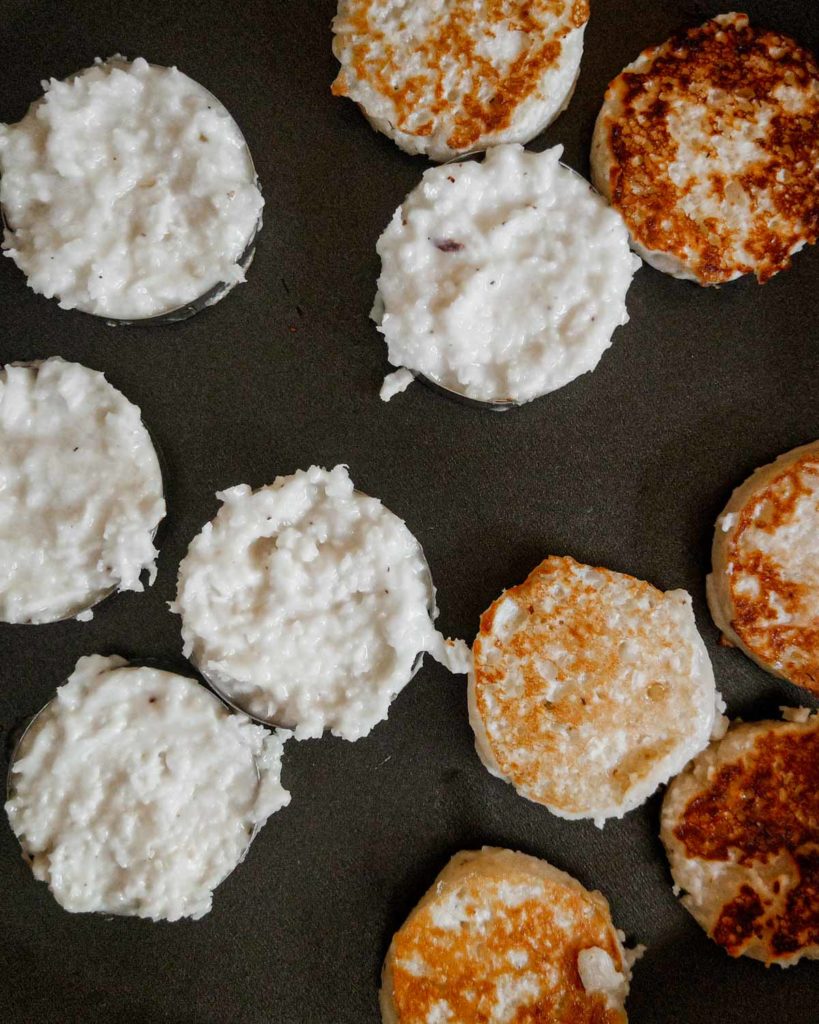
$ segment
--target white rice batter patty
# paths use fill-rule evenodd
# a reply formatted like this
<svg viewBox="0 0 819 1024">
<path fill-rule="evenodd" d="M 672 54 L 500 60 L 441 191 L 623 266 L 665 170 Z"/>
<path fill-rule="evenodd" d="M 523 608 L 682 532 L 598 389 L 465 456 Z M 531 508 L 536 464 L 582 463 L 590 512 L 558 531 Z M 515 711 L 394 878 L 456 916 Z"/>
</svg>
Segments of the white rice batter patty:
<svg viewBox="0 0 819 1024">
<path fill-rule="evenodd" d="M 0 201 L 8 225 L 3 246 L 25 274 L 33 291 L 58 299 L 61 306 L 117 319 L 142 319 L 166 314 L 209 296 L 211 302 L 245 277 L 240 262 L 257 230 L 263 204 L 253 165 L 241 132 L 223 105 L 199 84 L 177 70 L 116 57 L 61 81 L 44 82 L 45 94 L 17 125 L 0 126 Z"/>
<path fill-rule="evenodd" d="M 229 710 L 194 680 L 150 668 L 129 666 L 122 658 L 81 657 L 73 674 L 24 734 L 11 769 L 7 814 L 36 878 L 46 882 L 57 901 L 70 912 L 100 912 L 170 920 L 201 917 L 210 910 L 213 890 L 241 862 L 256 831 L 271 814 L 290 802 L 279 781 L 283 740 Z"/>
<path fill-rule="evenodd" d="M 140 418 L 140 410 L 106 381 L 102 373 L 55 357 L 38 363 L 0 367 L 0 621 L 16 623 L 46 623 L 81 613 L 89 618 L 88 608 L 114 589 L 142 591 L 141 573 L 147 572 L 150 584 L 156 576 L 154 534 L 165 513 L 161 470 L 151 439 Z"/>
<path fill-rule="evenodd" d="M 428 170 L 394 215 L 376 247 L 382 262 L 376 305 L 391 364 L 407 368 L 469 398 L 490 402 L 523 403 L 563 386 L 597 365 L 616 327 L 628 321 L 625 296 L 640 261 L 629 251 L 627 233 L 619 216 L 577 174 L 560 164 L 562 147 L 531 154 L 515 144 L 491 149 L 482 162 L 471 161 Z"/>
<path fill-rule="evenodd" d="M 352 741 L 365 735 L 387 715 L 391 700 L 411 680 L 419 653 L 427 651 L 458 673 L 468 671 L 469 653 L 463 642 L 446 641 L 433 627 L 434 591 L 422 550 L 404 523 L 375 499 L 355 491 L 345 466 L 328 471 L 314 466 L 255 491 L 242 484 L 218 495 L 224 504 L 215 519 L 194 539 L 180 567 L 175 611 L 181 615 L 185 653 L 228 700 L 260 720 L 295 728 L 296 738 L 319 737 L 325 729 Z"/>
<path fill-rule="evenodd" d="M 745 956 L 787 968 L 803 957 L 819 959 L 819 717 L 805 709 L 782 708 L 785 720 L 733 725 L 723 739 L 698 756 L 670 786 L 663 803 L 661 833 L 677 891 L 683 890 L 682 903 L 709 935 L 733 957 Z"/>
<path fill-rule="evenodd" d="M 819 67 L 811 54 L 783 34 L 751 27 L 745 14 L 728 13 L 646 50 L 610 84 L 595 129 L 592 148 L 592 181 L 625 218 L 636 251 L 658 270 L 705 285 L 719 284 L 753 272 L 762 283 L 790 264 L 790 256 L 819 234 Z"/>
<path fill-rule="evenodd" d="M 333 51 L 342 66 L 332 92 L 356 101 L 373 127 L 395 141 L 403 150 L 439 160 L 504 142 L 527 142 L 544 129 L 567 105 L 575 87 L 583 50 L 583 37 L 590 10 L 586 0 L 502 0 L 491 5 L 479 0 L 340 0 L 334 24 Z"/>
<path fill-rule="evenodd" d="M 601 826 L 605 818 L 618 817 L 642 803 L 708 743 L 720 703 L 708 655 L 696 628 L 689 595 L 682 590 L 665 592 L 630 576 L 581 564 L 568 557 L 548 557 L 523 583 L 505 592 L 484 614 L 473 649 L 474 668 L 469 680 L 469 711 L 479 756 L 491 773 L 511 783 L 520 794 L 564 818 L 592 818 Z"/>
<path fill-rule="evenodd" d="M 761 467 L 735 491 L 716 524 L 712 555 L 713 569 L 707 580 L 707 594 L 713 619 L 729 642 L 736 645 L 768 672 L 819 694 L 819 440 L 786 453 L 771 464 Z"/>
<path fill-rule="evenodd" d="M 513 851 L 486 847 L 479 851 L 465 851 L 455 855 L 393 938 L 385 961 L 380 999 L 383 1024 L 479 1024 L 514 1021 L 547 1021 L 553 1024 L 626 1024 L 624 1002 L 628 992 L 634 955 L 622 947 L 622 933 L 615 931 L 607 901 L 600 893 L 587 891 L 578 881 L 540 859 Z"/>
</svg>

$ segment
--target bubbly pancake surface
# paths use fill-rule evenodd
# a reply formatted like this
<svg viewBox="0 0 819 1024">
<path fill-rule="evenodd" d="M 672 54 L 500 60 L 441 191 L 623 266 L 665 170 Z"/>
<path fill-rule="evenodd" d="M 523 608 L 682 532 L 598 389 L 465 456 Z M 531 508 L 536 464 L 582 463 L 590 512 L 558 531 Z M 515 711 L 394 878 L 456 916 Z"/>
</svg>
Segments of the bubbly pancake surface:
<svg viewBox="0 0 819 1024">
<path fill-rule="evenodd" d="M 804 721 L 768 722 L 733 727 L 722 741 L 701 755 L 670 787 L 663 810 L 663 838 L 669 853 L 675 883 L 686 892 L 682 902 L 711 936 L 733 956 L 747 955 L 771 963 L 790 965 L 802 956 L 819 957 L 819 719 L 815 716 Z"/>
<path fill-rule="evenodd" d="M 815 242 L 819 228 L 819 68 L 813 56 L 786 35 L 752 27 L 745 14 L 725 14 L 645 52 L 610 84 L 594 135 L 595 182 L 622 214 L 639 251 L 666 260 L 659 268 L 712 285 L 752 272 L 763 282 L 789 265 L 791 255 L 805 244 Z"/>
<path fill-rule="evenodd" d="M 401 1024 L 425 1024 L 450 1021 L 464 1024 L 548 1021 L 557 1024 L 623 1024 L 627 1020 L 620 1001 L 603 991 L 588 991 L 581 980 L 583 957 L 590 954 L 606 961 L 625 996 L 628 971 L 605 899 L 541 861 L 509 850 L 487 850 L 457 855 L 395 936 L 388 957 L 385 985 L 390 1012 L 384 1020 Z"/>
<path fill-rule="evenodd" d="M 589 16 L 588 0 L 447 0 L 437 3 L 421 0 L 406 4 L 369 0 L 342 0 L 334 24 L 334 51 L 342 66 L 332 92 L 358 101 L 372 120 L 383 120 L 387 131 L 409 152 L 428 152 L 437 160 L 497 141 L 509 141 L 508 131 L 520 126 L 525 136 L 513 141 L 526 141 L 562 108 L 573 86 L 582 50 L 582 30 Z"/>
</svg>

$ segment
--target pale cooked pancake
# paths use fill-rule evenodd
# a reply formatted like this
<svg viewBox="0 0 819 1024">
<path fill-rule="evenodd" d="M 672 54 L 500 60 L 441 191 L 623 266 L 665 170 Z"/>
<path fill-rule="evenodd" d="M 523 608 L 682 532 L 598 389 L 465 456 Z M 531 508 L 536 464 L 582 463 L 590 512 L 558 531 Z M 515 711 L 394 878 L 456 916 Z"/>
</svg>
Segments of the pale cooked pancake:
<svg viewBox="0 0 819 1024">
<path fill-rule="evenodd" d="M 721 702 L 705 646 L 697 631 L 689 594 L 680 590 L 665 593 L 633 577 L 554 556 L 541 563 L 522 584 L 505 592 L 481 618 L 480 631 L 473 646 L 473 670 L 469 682 L 469 709 L 478 753 L 489 771 L 512 784 L 519 793 L 565 818 L 592 818 L 600 825 L 608 817 L 619 817 L 643 802 L 708 744 Z"/>
<path fill-rule="evenodd" d="M 342 67 L 332 87 L 335 95 L 353 98 L 373 126 L 408 152 L 439 160 L 504 142 L 527 142 L 544 129 L 568 105 L 578 75 L 589 8 L 585 0 L 417 0 L 340 0 L 334 24 L 333 50 Z"/>
<path fill-rule="evenodd" d="M 700 755 L 669 787 L 663 805 L 661 831 L 676 887 L 683 892 L 682 903 L 714 941 L 734 957 L 743 956 L 786 967 L 803 957 L 819 959 L 819 718 L 803 709 L 782 709 L 790 720 L 734 725 L 722 739 Z"/>
<path fill-rule="evenodd" d="M 625 1005 L 634 955 L 623 949 L 621 937 L 612 924 L 608 903 L 599 892 L 589 892 L 576 880 L 540 859 L 503 849 L 484 848 L 480 851 L 464 851 L 453 857 L 392 940 L 384 966 L 380 999 L 383 1024 L 500 1024 L 504 1022 L 543 1021 L 552 1024 L 626 1024 Z"/>
<path fill-rule="evenodd" d="M 712 554 L 713 569 L 707 580 L 707 594 L 712 616 L 725 637 L 770 673 L 819 694 L 819 440 L 786 453 L 770 464 L 760 468 L 734 492 L 716 525 Z"/>
<path fill-rule="evenodd" d="M 785 35 L 751 26 L 746 15 L 731 12 L 646 50 L 610 84 L 595 129 L 592 150 L 593 182 L 625 219 L 637 253 L 659 270 L 706 285 L 719 284 L 753 272 L 762 283 L 789 265 L 791 255 L 819 234 L 819 67 L 811 54 Z"/>
</svg>

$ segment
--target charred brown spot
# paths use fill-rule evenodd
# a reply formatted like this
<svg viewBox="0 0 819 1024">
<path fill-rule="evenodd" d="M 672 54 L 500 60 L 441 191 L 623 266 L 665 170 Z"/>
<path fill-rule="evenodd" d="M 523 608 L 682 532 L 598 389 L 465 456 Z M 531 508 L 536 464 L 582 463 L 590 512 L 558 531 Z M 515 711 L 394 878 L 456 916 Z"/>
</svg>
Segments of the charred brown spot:
<svg viewBox="0 0 819 1024">
<path fill-rule="evenodd" d="M 674 833 L 690 858 L 734 862 L 748 866 L 784 856 L 789 860 L 794 883 L 789 889 L 783 906 L 765 906 L 760 895 L 748 886 L 743 886 L 736 898 L 725 906 L 713 930 L 713 937 L 736 956 L 753 935 L 766 940 L 772 957 L 787 955 L 806 945 L 819 943 L 819 725 L 811 728 L 781 727 L 759 737 L 751 751 L 735 762 L 721 767 L 705 791 L 689 802 Z"/>
<path fill-rule="evenodd" d="M 736 898 L 724 906 L 721 914 L 713 930 L 713 938 L 732 955 L 739 955 L 746 944 L 759 928 L 758 922 L 764 915 L 764 907 L 761 899 L 754 889 L 747 885 L 743 885 Z"/>
<path fill-rule="evenodd" d="M 777 956 L 788 955 L 808 945 L 817 943 L 819 939 L 819 851 L 815 848 L 796 855 L 796 860 L 800 876 L 800 883 L 788 893 L 784 920 L 779 923 L 771 939 L 771 948 Z"/>
</svg>

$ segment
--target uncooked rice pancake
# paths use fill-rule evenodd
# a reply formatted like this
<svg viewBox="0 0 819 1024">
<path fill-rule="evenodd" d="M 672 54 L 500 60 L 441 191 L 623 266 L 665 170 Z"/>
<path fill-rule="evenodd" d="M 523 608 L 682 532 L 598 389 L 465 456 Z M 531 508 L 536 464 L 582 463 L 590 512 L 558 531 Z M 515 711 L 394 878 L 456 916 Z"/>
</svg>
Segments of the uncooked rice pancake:
<svg viewBox="0 0 819 1024">
<path fill-rule="evenodd" d="M 579 72 L 585 27 L 590 12 L 587 0 L 415 0 L 340 0 L 334 24 L 334 53 L 342 65 L 332 92 L 356 101 L 372 125 L 408 152 L 425 154 L 436 161 L 504 142 L 527 142 L 544 129 L 568 105 Z"/>
<path fill-rule="evenodd" d="M 160 919 L 198 918 L 210 911 L 213 891 L 242 860 L 253 836 L 269 816 L 288 803 L 289 796 L 280 783 L 282 738 L 230 711 L 195 680 L 144 666 L 130 666 L 121 657 L 81 657 L 72 675 L 24 733 L 11 768 L 7 814 L 36 879 L 46 882 L 58 903 L 71 912 L 97 912 Z"/>
<path fill-rule="evenodd" d="M 153 443 L 140 417 L 140 410 L 111 385 L 100 372 L 55 357 L 42 362 L 0 367 L 0 622 L 45 623 L 72 616 L 90 618 L 90 607 L 113 590 L 143 591 L 143 573 L 151 584 L 156 576 L 154 534 L 165 513 L 162 474 Z"/>
<path fill-rule="evenodd" d="M 242 484 L 219 494 L 223 508 L 192 542 L 180 567 L 175 609 L 181 616 L 185 653 L 228 701 L 260 720 L 293 728 L 297 738 L 319 737 L 325 729 L 351 741 L 364 736 L 387 715 L 391 701 L 413 676 L 421 652 L 427 651 L 454 671 L 467 672 L 470 652 L 463 642 L 446 641 L 434 627 L 434 590 L 422 549 L 404 522 L 373 498 L 356 491 L 344 465 L 329 471 L 313 466 L 254 491 Z"/>
<path fill-rule="evenodd" d="M 509 850 L 486 848 L 456 854 L 395 935 L 385 961 L 380 999 L 383 1024 L 481 1024 L 520 1021 L 542 1021 L 551 1024 L 626 1024 L 625 1004 L 633 960 L 640 955 L 623 949 L 622 934 L 614 929 L 607 900 L 598 892 L 589 892 L 575 879 L 542 860 Z"/>
<path fill-rule="evenodd" d="M 490 772 L 511 783 L 520 794 L 564 818 L 591 818 L 601 825 L 608 817 L 619 817 L 643 802 L 708 744 L 721 702 L 705 646 L 697 631 L 689 595 L 682 590 L 665 592 L 630 576 L 581 564 L 568 557 L 549 557 L 523 583 L 505 592 L 483 615 L 473 650 L 474 667 L 469 682 L 469 708 L 478 754 Z"/>
<path fill-rule="evenodd" d="M 698 756 L 670 786 L 663 804 L 661 833 L 670 861 L 673 878 L 684 905 L 713 940 L 734 957 L 745 956 L 787 968 L 802 958 L 819 959 L 819 717 L 805 709 L 783 709 L 785 720 L 733 725 L 723 739 Z"/>
<path fill-rule="evenodd" d="M 622 221 L 579 175 L 561 164 L 562 147 L 534 154 L 515 144 L 490 149 L 483 161 L 469 161 L 430 169 L 398 209 L 376 245 L 382 263 L 374 314 L 386 342 L 389 361 L 464 397 L 482 402 L 520 404 L 555 390 L 596 367 L 618 327 L 627 322 L 626 294 L 640 262 L 629 250 L 627 233 Z M 407 374 L 388 378 L 381 396 L 386 399 L 407 384 Z"/>
<path fill-rule="evenodd" d="M 707 580 L 707 595 L 713 619 L 729 642 L 736 645 L 768 672 L 819 694 L 819 440 L 784 454 L 773 463 L 757 470 L 746 482 L 736 489 L 716 524 L 712 556 L 713 569 Z"/>
<path fill-rule="evenodd" d="M 645 51 L 610 84 L 594 133 L 592 156 L 593 182 L 624 217 L 636 251 L 659 270 L 706 285 L 719 284 L 753 272 L 762 283 L 789 266 L 792 254 L 817 238 L 819 227 L 819 67 L 810 53 L 784 34 L 751 27 L 746 15 L 731 12 Z"/>
<path fill-rule="evenodd" d="M 140 58 L 130 62 L 117 55 L 62 81 L 44 82 L 45 94 L 16 125 L 0 125 L 0 199 L 7 226 L 3 246 L 35 292 L 58 299 L 61 306 L 119 320 L 143 320 L 163 315 L 177 319 L 215 301 L 244 278 L 263 204 L 251 158 L 238 126 L 223 105 L 210 92 L 177 69 L 152 65 Z"/>
</svg>

